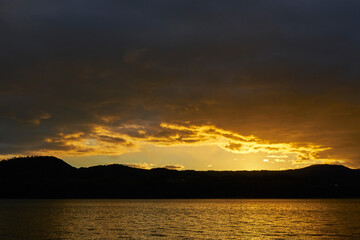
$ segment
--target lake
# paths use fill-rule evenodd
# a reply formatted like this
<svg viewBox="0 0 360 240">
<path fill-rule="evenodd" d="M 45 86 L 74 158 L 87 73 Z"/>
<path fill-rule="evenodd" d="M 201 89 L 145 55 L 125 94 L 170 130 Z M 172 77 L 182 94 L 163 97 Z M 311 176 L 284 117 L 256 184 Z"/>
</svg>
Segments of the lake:
<svg viewBox="0 0 360 240">
<path fill-rule="evenodd" d="M 360 239 L 360 199 L 317 199 L 311 200 L 265 199 L 245 199 L 177 200 L 107 200 L 0 200 L 0 239 L 8 240 L 17 239 L 25 240 L 60 239 L 72 240 L 113 239 Z"/>
</svg>

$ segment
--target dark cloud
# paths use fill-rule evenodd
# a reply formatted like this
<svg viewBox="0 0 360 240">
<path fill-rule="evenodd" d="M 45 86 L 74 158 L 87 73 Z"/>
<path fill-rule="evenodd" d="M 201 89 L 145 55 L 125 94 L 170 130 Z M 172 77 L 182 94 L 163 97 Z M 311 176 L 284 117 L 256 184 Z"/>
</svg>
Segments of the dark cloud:
<svg viewBox="0 0 360 240">
<path fill-rule="evenodd" d="M 145 169 L 151 169 L 153 166 L 153 164 L 143 163 L 132 163 L 130 164 L 121 164 L 123 165 L 134 168 Z"/>
<path fill-rule="evenodd" d="M 180 170 L 184 169 L 184 166 L 178 165 L 166 165 L 162 167 L 168 169 L 173 170 Z"/>
<path fill-rule="evenodd" d="M 359 77 L 360 39 L 358 28 L 360 22 L 358 1 L 313 0 L 295 1 L 125 1 L 40 1 L 13 0 L 0 2 L 0 17 L 1 44 L 0 51 L 0 154 L 16 154 L 46 149 L 61 149 L 65 151 L 77 147 L 67 145 L 60 141 L 50 143 L 45 140 L 81 132 L 94 136 L 94 126 L 101 126 L 115 133 L 138 139 L 153 138 L 151 142 L 177 141 L 183 143 L 200 141 L 192 138 L 191 132 L 160 128 L 160 122 L 180 123 L 184 125 L 196 125 L 211 124 L 246 136 L 251 135 L 274 142 L 297 142 L 312 143 L 332 148 L 320 153 L 321 157 L 346 160 L 350 166 L 360 166 L 360 155 L 357 149 L 360 139 Z M 104 135 L 99 133 L 96 139 L 101 142 L 114 143 L 131 147 L 130 141 L 121 136 Z"/>
</svg>

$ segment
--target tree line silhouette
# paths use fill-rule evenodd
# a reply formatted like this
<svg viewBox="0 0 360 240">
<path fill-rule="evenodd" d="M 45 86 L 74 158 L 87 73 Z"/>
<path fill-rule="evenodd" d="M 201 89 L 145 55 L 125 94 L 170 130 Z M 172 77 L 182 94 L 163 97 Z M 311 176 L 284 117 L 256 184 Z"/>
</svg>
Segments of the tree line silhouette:
<svg viewBox="0 0 360 240">
<path fill-rule="evenodd" d="M 32 156 L 30 157 L 21 157 L 0 161 L 0 198 L 355 198 L 360 197 L 360 170 L 352 169 L 339 165 L 315 165 L 300 169 L 277 171 L 217 171 L 171 170 L 163 168 L 157 168 L 149 170 L 133 168 L 118 164 L 80 168 L 76 168 L 55 157 L 47 156 Z"/>
</svg>

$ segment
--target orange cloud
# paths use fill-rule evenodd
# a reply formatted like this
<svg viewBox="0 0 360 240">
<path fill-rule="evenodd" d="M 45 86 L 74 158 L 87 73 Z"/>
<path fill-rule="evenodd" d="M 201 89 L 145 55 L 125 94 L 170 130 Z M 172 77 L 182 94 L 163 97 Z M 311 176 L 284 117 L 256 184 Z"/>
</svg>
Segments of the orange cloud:
<svg viewBox="0 0 360 240">
<path fill-rule="evenodd" d="M 217 145 L 225 150 L 235 153 L 243 153 L 265 152 L 271 154 L 280 154 L 284 155 L 289 154 L 296 154 L 298 161 L 319 160 L 319 153 L 331 149 L 328 147 L 323 147 L 319 145 L 315 145 L 310 143 L 305 144 L 303 143 L 274 143 L 259 138 L 255 136 L 247 136 L 221 129 L 211 125 L 199 126 L 184 126 L 172 124 L 162 123 L 161 127 L 174 130 L 186 131 L 186 139 L 192 139 L 195 144 L 213 144 Z M 175 136 L 171 136 L 170 139 L 174 139 L 173 144 L 189 144 L 184 141 L 179 142 L 178 140 L 180 139 L 184 140 L 178 132 Z M 169 144 L 169 142 L 165 140 L 164 144 Z M 188 133 L 190 130 L 191 134 Z"/>
<path fill-rule="evenodd" d="M 76 132 L 68 134 L 60 133 L 55 137 L 45 139 L 46 143 L 53 144 L 58 147 L 54 149 L 50 148 L 32 152 L 32 154 L 37 154 L 42 153 L 56 155 L 119 155 L 127 152 L 138 151 L 140 145 L 150 143 L 154 145 L 166 147 L 167 146 L 218 146 L 226 151 L 238 154 L 248 154 L 262 152 L 269 154 L 268 159 L 274 159 L 278 162 L 284 162 L 288 155 L 296 156 L 295 164 L 308 163 L 319 161 L 325 162 L 338 161 L 337 159 L 329 159 L 320 157 L 320 153 L 332 148 L 326 147 L 310 143 L 288 142 L 273 142 L 251 135 L 247 136 L 231 131 L 222 129 L 212 125 L 190 125 L 186 123 L 183 125 L 162 122 L 158 128 L 153 128 L 137 125 L 125 125 L 110 128 L 105 126 L 93 125 L 90 131 L 86 133 L 82 132 Z"/>
</svg>

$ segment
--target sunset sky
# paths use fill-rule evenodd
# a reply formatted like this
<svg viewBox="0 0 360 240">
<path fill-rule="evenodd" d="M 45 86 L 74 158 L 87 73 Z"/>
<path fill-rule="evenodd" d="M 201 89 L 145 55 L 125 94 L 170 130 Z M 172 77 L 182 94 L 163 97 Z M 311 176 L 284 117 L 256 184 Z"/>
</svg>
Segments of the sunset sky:
<svg viewBox="0 0 360 240">
<path fill-rule="evenodd" d="M 298 168 L 317 163 L 342 164 L 352 168 L 360 168 L 360 0 L 279 0 L 190 1 L 45 0 L 1 0 L 0 8 L 0 159 L 26 155 L 54 155 L 77 167 L 116 163 L 146 168 L 165 167 L 176 169 L 219 170 L 246 170 Z"/>
</svg>

